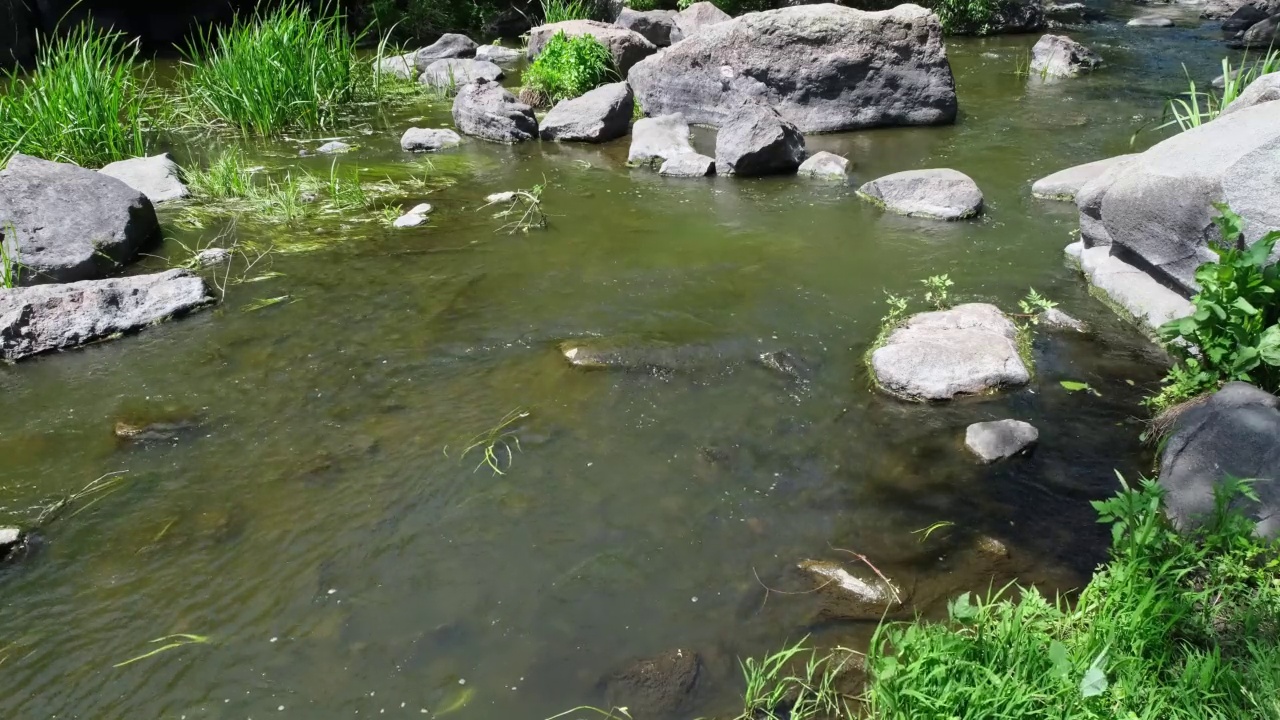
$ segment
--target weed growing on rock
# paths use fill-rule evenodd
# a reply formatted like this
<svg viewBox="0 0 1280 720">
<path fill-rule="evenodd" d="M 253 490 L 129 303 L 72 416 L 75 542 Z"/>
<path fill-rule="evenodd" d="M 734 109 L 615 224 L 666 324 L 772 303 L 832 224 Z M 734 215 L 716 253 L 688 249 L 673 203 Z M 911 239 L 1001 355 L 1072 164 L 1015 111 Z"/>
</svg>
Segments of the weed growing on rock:
<svg viewBox="0 0 1280 720">
<path fill-rule="evenodd" d="M 1039 324 L 1042 315 L 1052 309 L 1057 307 L 1057 303 L 1041 295 L 1033 288 L 1029 288 L 1029 292 L 1023 299 L 1019 301 L 1019 307 L 1024 317 L 1032 324 Z"/>
<path fill-rule="evenodd" d="M 541 106 L 553 105 L 561 100 L 577 97 L 601 85 L 617 75 L 610 51 L 599 41 L 591 35 L 568 36 L 562 30 L 550 39 L 524 74 L 521 97 L 532 105 Z"/>
<path fill-rule="evenodd" d="M 16 288 L 20 282 L 23 267 L 18 259 L 18 242 L 16 230 L 12 224 L 0 228 L 0 289 L 9 289 Z"/>
<path fill-rule="evenodd" d="M 542 0 L 541 5 L 544 17 L 544 22 L 548 24 L 570 20 L 591 19 L 597 12 L 597 4 L 592 0 Z"/>
<path fill-rule="evenodd" d="M 925 288 L 925 301 L 939 310 L 947 309 L 951 305 L 950 301 L 949 290 L 954 284 L 947 274 L 931 276 L 920 281 Z"/>
</svg>

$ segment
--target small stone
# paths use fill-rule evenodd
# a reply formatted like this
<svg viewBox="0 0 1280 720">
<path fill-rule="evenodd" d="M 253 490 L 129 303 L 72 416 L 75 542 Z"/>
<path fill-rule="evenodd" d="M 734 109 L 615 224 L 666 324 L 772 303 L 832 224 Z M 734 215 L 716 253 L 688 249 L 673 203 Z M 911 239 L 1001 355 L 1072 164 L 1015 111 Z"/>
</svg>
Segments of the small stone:
<svg viewBox="0 0 1280 720">
<path fill-rule="evenodd" d="M 1007 559 L 1010 554 L 1009 550 L 1005 543 L 989 535 L 982 535 L 977 539 L 976 546 L 979 553 L 986 557 L 993 559 Z"/>
<path fill-rule="evenodd" d="M 429 215 L 433 210 L 433 206 L 428 203 L 420 203 L 409 210 L 407 214 L 422 215 Z"/>
<path fill-rule="evenodd" d="M 850 162 L 844 157 L 825 151 L 821 151 L 807 158 L 799 167 L 798 174 L 809 177 L 822 178 L 846 179 Z"/>
<path fill-rule="evenodd" d="M 664 161 L 659 170 L 660 175 L 670 177 L 705 177 L 715 173 L 715 159 L 699 154 L 690 152 L 674 156 Z"/>
<path fill-rule="evenodd" d="M 1172 27 L 1176 24 L 1170 18 L 1162 16 L 1151 15 L 1132 18 L 1125 24 L 1134 27 L 1152 27 L 1165 28 Z"/>
<path fill-rule="evenodd" d="M 965 441 L 966 447 L 985 463 L 989 463 L 1008 458 L 1023 452 L 1036 443 L 1039 435 L 1038 430 L 1027 422 L 1009 419 L 999 421 L 976 423 L 967 427 Z"/>
<path fill-rule="evenodd" d="M 25 540 L 25 533 L 20 529 L 13 527 L 0 528 L 0 561 L 5 559 L 11 554 L 22 546 Z"/>
<path fill-rule="evenodd" d="M 485 199 L 487 203 L 494 204 L 510 202 L 515 199 L 516 195 L 515 191 L 505 191 L 488 195 Z"/>
<path fill-rule="evenodd" d="M 457 146 L 462 143 L 462 138 L 458 133 L 450 129 L 428 129 L 412 127 L 405 131 L 400 142 L 402 150 L 409 152 L 432 152 Z"/>
<path fill-rule="evenodd" d="M 197 252 L 193 258 L 194 264 L 198 267 L 208 267 L 221 264 L 229 260 L 232 254 L 230 250 L 223 248 L 215 248 L 211 247 Z"/>
<path fill-rule="evenodd" d="M 517 62 L 524 56 L 523 50 L 504 47 L 499 45 L 482 45 L 476 48 L 476 59 L 486 61 L 497 64 L 509 64 Z"/>
<path fill-rule="evenodd" d="M 344 142 L 338 141 L 330 141 L 317 148 L 317 153 L 324 154 L 336 154 L 345 153 L 351 150 L 352 146 Z"/>
<path fill-rule="evenodd" d="M 669 114 L 656 117 L 646 117 L 635 122 L 632 128 L 628 160 L 630 164 L 659 165 L 672 157 L 695 153 L 689 141 L 689 126 L 681 114 Z"/>
<path fill-rule="evenodd" d="M 1051 308 L 1040 315 L 1039 321 L 1041 325 L 1049 328 L 1063 330 L 1069 330 L 1084 333 L 1088 332 L 1088 328 L 1086 324 L 1056 308 Z"/>
</svg>

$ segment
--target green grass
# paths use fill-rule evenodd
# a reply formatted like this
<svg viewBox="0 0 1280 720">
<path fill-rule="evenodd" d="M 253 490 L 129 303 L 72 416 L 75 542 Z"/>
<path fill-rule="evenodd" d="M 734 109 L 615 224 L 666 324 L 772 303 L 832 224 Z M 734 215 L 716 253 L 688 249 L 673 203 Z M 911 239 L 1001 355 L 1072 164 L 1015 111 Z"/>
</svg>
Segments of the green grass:
<svg viewBox="0 0 1280 720">
<path fill-rule="evenodd" d="M 740 661 L 745 686 L 742 711 L 733 720 L 800 720 L 808 718 L 853 718 L 852 700 L 838 688 L 838 679 L 857 655 L 840 647 L 823 655 L 807 646 L 807 638 L 761 659 L 750 658 Z"/>
<path fill-rule="evenodd" d="M 15 151 L 50 160 L 75 163 L 93 168 L 118 160 L 145 155 L 144 131 L 148 122 L 143 96 L 152 86 L 146 65 L 137 65 L 137 45 L 125 42 L 121 36 L 86 23 L 78 26 L 62 37 L 41 37 L 34 66 L 27 75 L 14 68 L 5 75 L 0 93 L 0 146 L 7 154 Z"/>
<path fill-rule="evenodd" d="M 595 0 L 541 0 L 541 6 L 543 10 L 544 22 L 548 24 L 570 20 L 587 19 L 592 19 L 598 9 Z"/>
<path fill-rule="evenodd" d="M 550 39 L 534 61 L 524 73 L 521 98 L 536 106 L 552 105 L 561 100 L 577 97 L 607 82 L 617 75 L 610 51 L 599 41 L 591 35 L 568 36 L 562 30 Z"/>
<path fill-rule="evenodd" d="M 1254 538 L 1252 523 L 1228 510 L 1228 500 L 1252 493 L 1247 482 L 1225 482 L 1214 517 L 1198 531 L 1181 536 L 1169 527 L 1161 507 L 1162 493 L 1155 481 L 1145 481 L 1136 489 L 1125 488 L 1115 499 L 1094 503 L 1102 521 L 1113 524 L 1111 563 L 1101 568 L 1074 604 L 1062 599 L 1051 602 L 1029 588 L 1015 601 L 1005 589 L 977 599 L 966 593 L 950 602 L 948 623 L 883 624 L 874 635 L 868 655 L 869 686 L 865 700 L 869 715 L 878 720 L 916 720 L 920 718 L 1015 718 L 1055 720 L 1275 720 L 1280 717 L 1280 585 L 1276 544 Z"/>
<path fill-rule="evenodd" d="M 272 135 L 291 128 L 314 130 L 332 126 L 339 112 L 354 103 L 376 98 L 381 74 L 373 71 L 370 62 L 357 58 L 356 46 L 359 38 L 347 34 L 343 17 L 335 11 L 322 10 L 316 13 L 301 5 L 285 5 L 271 12 L 237 20 L 231 27 L 203 30 L 191 40 L 185 50 L 184 73 L 179 83 L 180 114 L 190 123 L 201 125 L 228 125 L 246 134 Z"/>
</svg>

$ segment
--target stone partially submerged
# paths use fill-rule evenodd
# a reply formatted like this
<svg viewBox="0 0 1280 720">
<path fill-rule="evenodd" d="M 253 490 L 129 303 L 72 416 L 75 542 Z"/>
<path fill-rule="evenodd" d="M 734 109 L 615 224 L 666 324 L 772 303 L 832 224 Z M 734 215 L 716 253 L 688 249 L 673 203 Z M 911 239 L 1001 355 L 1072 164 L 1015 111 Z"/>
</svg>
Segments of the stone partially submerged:
<svg viewBox="0 0 1280 720">
<path fill-rule="evenodd" d="M 1165 323 L 1191 314 L 1194 310 L 1189 300 L 1157 281 L 1141 269 L 1111 254 L 1109 246 L 1086 248 L 1078 242 L 1066 247 L 1067 256 L 1076 261 L 1095 293 L 1122 316 L 1149 331 L 1153 332 Z"/>
<path fill-rule="evenodd" d="M 536 59 L 548 41 L 558 33 L 563 32 L 569 37 L 584 35 L 591 35 L 609 50 L 619 73 L 625 77 L 630 69 L 637 63 L 657 51 L 657 47 L 639 33 L 614 25 L 591 20 L 570 20 L 535 27 L 531 30 L 528 43 L 528 56 L 530 60 Z"/>
<path fill-rule="evenodd" d="M 717 136 L 715 164 L 718 174 L 748 176 L 794 173 L 803 161 L 806 153 L 803 135 L 790 123 L 786 121 L 773 109 L 762 106 L 747 107 L 735 118 L 721 127 Z"/>
<path fill-rule="evenodd" d="M 490 141 L 510 144 L 538 138 L 538 122 L 530 106 L 518 102 L 515 97 L 495 82 L 481 81 L 464 85 L 455 98 L 452 112 L 455 124 L 462 133 Z"/>
<path fill-rule="evenodd" d="M 430 64 L 441 59 L 474 57 L 478 46 L 474 41 L 464 35 L 453 33 L 445 33 L 436 42 L 413 53 L 414 64 L 419 72 L 425 71 Z"/>
<path fill-rule="evenodd" d="M 636 122 L 632 128 L 631 143 L 628 156 L 628 164 L 648 165 L 660 164 L 670 159 L 694 152 L 689 140 L 689 126 L 682 115 L 671 114 L 657 117 L 644 118 Z"/>
<path fill-rule="evenodd" d="M 1049 77 L 1071 77 L 1100 68 L 1104 61 L 1096 52 L 1066 36 L 1047 34 L 1042 36 L 1032 49 L 1030 72 Z"/>
<path fill-rule="evenodd" d="M 697 153 L 689 152 L 672 157 L 663 162 L 659 169 L 659 175 L 670 177 L 704 177 L 714 174 L 716 166 L 714 159 Z"/>
<path fill-rule="evenodd" d="M 515 63 L 524 57 L 524 51 L 520 49 L 504 47 L 500 45 L 486 44 L 478 47 L 475 55 L 475 59 L 491 62 L 497 64 L 510 64 Z"/>
<path fill-rule="evenodd" d="M 601 86 L 578 97 L 561 101 L 545 116 L 540 124 L 541 137 L 545 140 L 575 141 L 599 143 L 625 136 L 629 128 L 634 105 L 633 93 L 624 81 Z"/>
<path fill-rule="evenodd" d="M 452 88 L 479 80 L 496 81 L 504 78 L 504 71 L 497 65 L 488 61 L 469 59 L 442 59 L 433 62 L 426 67 L 418 80 L 419 84 L 440 88 Z"/>
<path fill-rule="evenodd" d="M 114 162 L 103 167 L 99 172 L 110 177 L 120 180 L 130 187 L 142 193 L 154 204 L 185 198 L 189 194 L 188 189 L 180 178 L 180 169 L 168 153 L 154 156 L 143 157 Z"/>
<path fill-rule="evenodd" d="M 142 192 L 113 177 L 74 165 L 48 161 L 16 153 L 0 176 L 0 232 L 11 255 L 24 267 L 20 282 L 28 285 L 47 282 L 70 282 L 101 277 L 135 258 L 142 248 L 159 237 L 159 225 L 153 205 Z"/>
<path fill-rule="evenodd" d="M 987 393 L 1003 386 L 1023 385 L 1030 380 L 1030 373 L 1019 352 L 1018 329 L 994 304 L 972 303 L 957 306 L 948 310 L 916 314 L 888 335 L 883 345 L 872 352 L 869 365 L 876 381 L 882 389 L 901 398 L 918 401 L 949 400 L 958 395 Z"/>
<path fill-rule="evenodd" d="M 1033 184 L 1031 190 L 1034 197 L 1051 200 L 1074 201 L 1081 188 L 1101 175 L 1119 162 L 1123 162 L 1136 156 L 1132 154 L 1117 156 L 1075 166 L 1059 171 L 1040 179 Z"/>
<path fill-rule="evenodd" d="M 955 88 L 936 14 L 911 4 L 880 12 L 865 12 L 831 4 L 799 6 L 749 14 L 710 26 L 635 65 L 627 76 L 643 110 L 651 116 L 681 113 L 689 123 L 722 126 L 740 115 L 745 107 L 769 105 L 802 132 L 831 132 L 888 125 L 928 125 L 954 122 L 957 111 Z"/>
<path fill-rule="evenodd" d="M 1010 419 L 996 421 L 976 423 L 967 427 L 965 437 L 965 446 L 984 463 L 990 463 L 1015 456 L 1029 449 L 1038 441 L 1039 433 L 1036 427 L 1026 422 Z"/>
<path fill-rule="evenodd" d="M 691 708 L 702 673 L 702 661 L 698 654 L 690 650 L 677 649 L 658 656 L 638 660 L 604 680 L 606 702 L 611 707 L 628 709 L 627 715 L 638 720 L 667 718 L 679 716 Z"/>
<path fill-rule="evenodd" d="M 455 131 L 449 129 L 421 128 L 414 127 L 407 130 L 402 136 L 400 143 L 402 150 L 410 152 L 433 152 L 461 145 L 462 139 Z"/>
<path fill-rule="evenodd" d="M 843 157 L 826 151 L 821 151 L 812 155 L 801 164 L 798 169 L 798 174 L 808 177 L 843 180 L 847 179 L 849 167 L 849 160 Z"/>
<path fill-rule="evenodd" d="M 390 75 L 410 82 L 417 78 L 419 71 L 416 65 L 416 53 L 408 53 L 401 55 L 386 57 L 374 61 L 373 66 L 375 73 Z"/>
<path fill-rule="evenodd" d="M 943 168 L 905 171 L 878 178 L 863 185 L 858 191 L 859 195 L 892 212 L 908 216 L 945 220 L 957 220 L 970 218 L 979 214 L 983 206 L 983 195 L 974 181 L 966 175 L 953 169 Z"/>
<path fill-rule="evenodd" d="M 44 285 L 0 291 L 0 359 L 14 361 L 42 353 L 74 347 L 122 333 L 136 331 L 146 326 L 183 314 L 210 303 L 213 299 L 203 279 L 187 270 L 170 270 L 162 273 L 55 285 Z"/>
</svg>

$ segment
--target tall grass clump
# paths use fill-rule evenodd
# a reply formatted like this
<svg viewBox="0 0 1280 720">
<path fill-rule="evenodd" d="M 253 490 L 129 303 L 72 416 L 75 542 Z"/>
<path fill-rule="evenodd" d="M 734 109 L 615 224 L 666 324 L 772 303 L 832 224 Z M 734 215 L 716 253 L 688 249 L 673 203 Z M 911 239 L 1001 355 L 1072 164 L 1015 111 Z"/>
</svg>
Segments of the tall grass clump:
<svg viewBox="0 0 1280 720">
<path fill-rule="evenodd" d="M 1143 481 L 1137 489 L 1126 486 L 1115 498 L 1093 503 L 1101 520 L 1114 528 L 1111 558 L 1072 604 L 1060 599 L 1052 603 L 1028 587 L 1017 602 L 998 591 L 978 600 L 965 593 L 950 603 L 948 623 L 883 624 L 875 633 L 868 656 L 867 711 L 876 720 L 917 720 L 921 718 L 1017 718 L 1029 720 L 1275 720 L 1280 717 L 1280 558 L 1276 544 L 1253 536 L 1254 524 L 1230 509 L 1233 499 L 1255 496 L 1248 480 L 1224 482 L 1212 518 L 1199 529 L 1183 535 L 1171 529 L 1162 509 L 1162 491 L 1155 481 Z"/>
<path fill-rule="evenodd" d="M 145 154 L 144 131 L 147 121 L 143 97 L 150 85 L 149 76 L 136 63 L 138 51 L 136 43 L 85 22 L 61 37 L 42 36 L 33 69 L 25 74 L 17 69 L 8 70 L 0 84 L 0 152 L 18 152 L 55 161 L 76 163 L 86 167 L 97 167 L 114 161 Z"/>
<path fill-rule="evenodd" d="M 186 71 L 179 84 L 181 112 L 192 124 L 228 124 L 246 134 L 271 135 L 289 128 L 322 129 L 332 124 L 337 112 L 352 103 L 374 97 L 374 73 L 356 55 L 357 38 L 347 34 L 341 14 L 323 9 L 315 13 L 303 5 L 285 5 L 265 14 L 257 14 L 249 19 L 238 17 L 230 27 L 202 31 L 190 41 L 184 51 Z"/>
<path fill-rule="evenodd" d="M 1200 126 L 1216 118 L 1257 78 L 1270 73 L 1280 71 L 1280 50 L 1274 50 L 1257 60 L 1250 63 L 1246 54 L 1239 66 L 1233 67 L 1228 58 L 1223 58 L 1221 65 L 1224 83 L 1220 93 L 1209 90 L 1201 91 L 1184 67 L 1184 72 L 1187 76 L 1188 90 L 1167 101 L 1163 112 L 1163 121 L 1156 129 L 1175 126 L 1184 131 Z"/>
<path fill-rule="evenodd" d="M 591 35 L 579 35 L 571 37 L 561 31 L 550 39 L 534 61 L 524 73 L 521 99 L 533 106 L 553 105 L 561 100 L 577 97 L 601 85 L 617 75 L 611 53 L 601 42 Z"/>
</svg>

